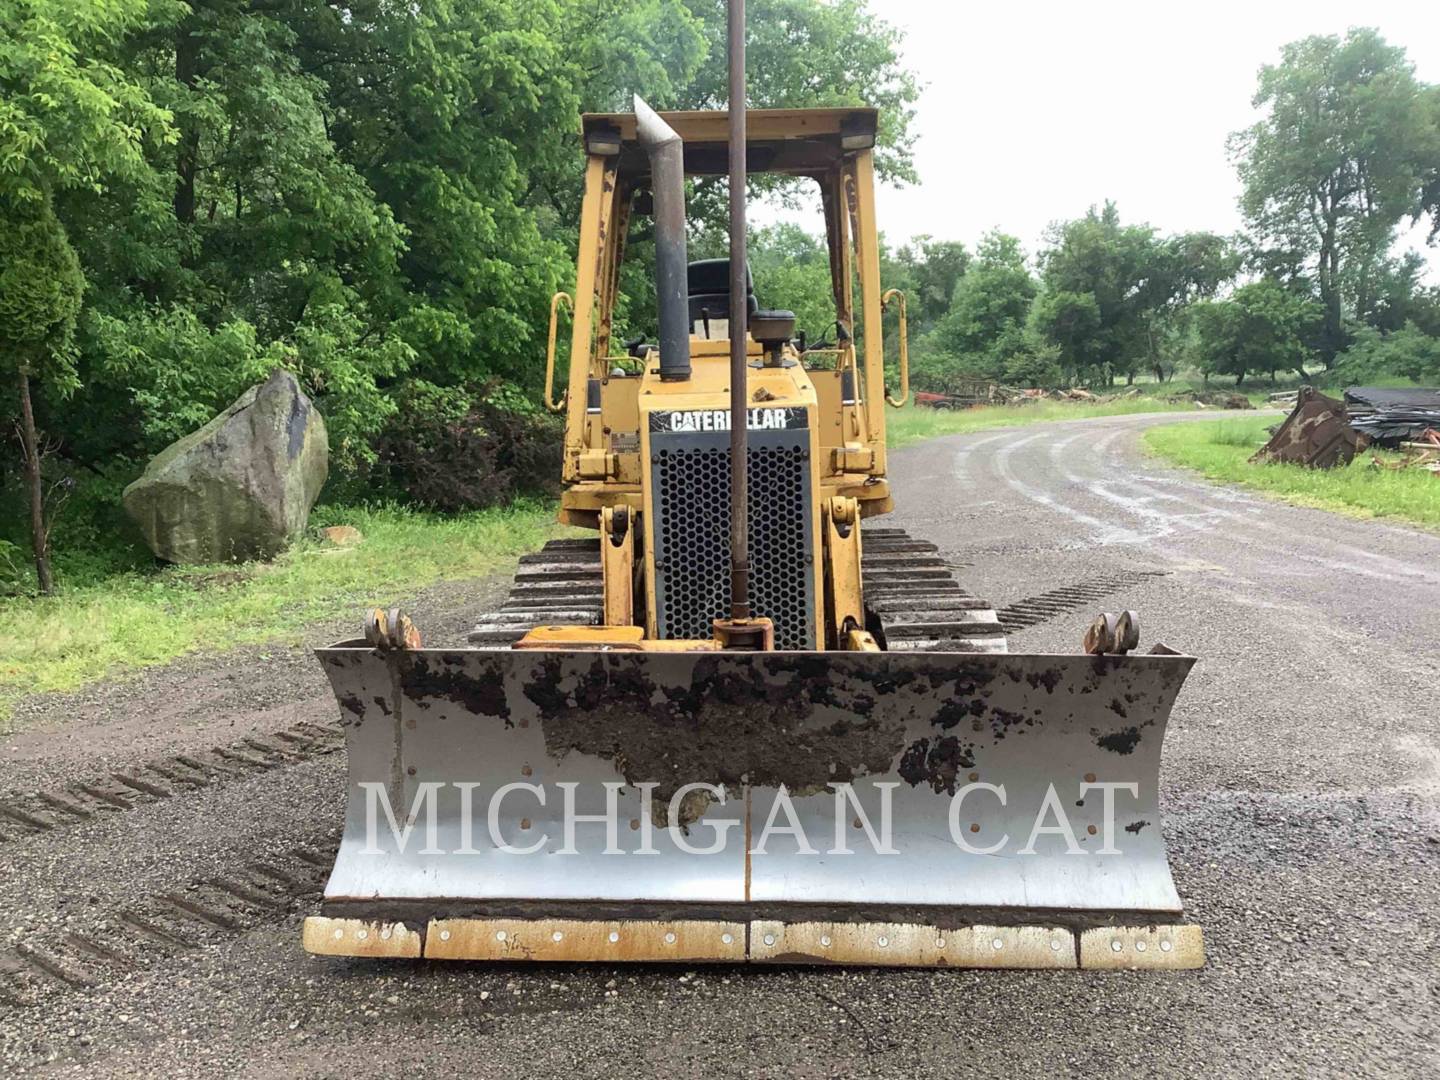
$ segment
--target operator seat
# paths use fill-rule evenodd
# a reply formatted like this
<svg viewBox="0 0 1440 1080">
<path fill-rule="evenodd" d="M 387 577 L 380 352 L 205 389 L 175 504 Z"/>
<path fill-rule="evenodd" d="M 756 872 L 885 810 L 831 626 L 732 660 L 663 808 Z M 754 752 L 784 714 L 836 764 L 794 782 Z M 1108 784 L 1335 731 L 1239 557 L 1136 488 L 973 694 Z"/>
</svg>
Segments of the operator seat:
<svg viewBox="0 0 1440 1080">
<path fill-rule="evenodd" d="M 689 316 L 692 334 L 709 340 L 729 338 L 730 260 L 725 258 L 690 261 L 687 270 Z M 751 322 L 783 327 L 784 320 L 788 319 L 793 333 L 794 315 L 787 311 L 761 311 L 754 293 L 753 277 L 747 264 L 746 273 L 746 299 L 748 316 Z"/>
</svg>

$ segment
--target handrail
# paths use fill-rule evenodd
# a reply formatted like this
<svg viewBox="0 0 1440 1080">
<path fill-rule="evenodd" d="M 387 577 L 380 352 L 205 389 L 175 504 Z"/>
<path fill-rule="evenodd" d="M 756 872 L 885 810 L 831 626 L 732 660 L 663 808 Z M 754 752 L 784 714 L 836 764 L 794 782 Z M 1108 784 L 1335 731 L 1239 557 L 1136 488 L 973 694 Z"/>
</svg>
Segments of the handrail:
<svg viewBox="0 0 1440 1080">
<path fill-rule="evenodd" d="M 562 291 L 557 291 L 552 297 L 550 309 L 544 400 L 545 408 L 552 413 L 559 413 L 565 410 L 565 395 L 557 402 L 552 399 L 553 391 L 559 304 L 564 301 L 568 309 L 573 312 L 573 300 L 570 295 Z"/>
<path fill-rule="evenodd" d="M 900 395 L 898 400 L 886 392 L 886 401 L 893 407 L 902 407 L 909 397 L 908 341 L 906 299 L 905 294 L 899 289 L 892 288 L 884 293 L 881 298 L 882 311 L 887 309 L 892 298 L 898 298 L 899 335 Z"/>
</svg>

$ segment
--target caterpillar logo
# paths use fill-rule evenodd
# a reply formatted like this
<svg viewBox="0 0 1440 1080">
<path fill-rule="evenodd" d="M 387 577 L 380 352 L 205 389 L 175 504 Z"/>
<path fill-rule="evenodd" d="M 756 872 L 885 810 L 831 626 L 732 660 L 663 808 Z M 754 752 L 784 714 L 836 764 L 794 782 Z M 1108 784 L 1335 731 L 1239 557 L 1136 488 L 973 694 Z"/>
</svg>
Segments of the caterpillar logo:
<svg viewBox="0 0 1440 1080">
<path fill-rule="evenodd" d="M 657 433 L 728 432 L 731 428 L 731 415 L 729 410 L 688 410 L 655 412 L 650 413 L 650 432 Z M 752 431 L 802 429 L 808 426 L 807 409 L 796 407 L 758 408 L 747 410 L 747 429 Z"/>
</svg>

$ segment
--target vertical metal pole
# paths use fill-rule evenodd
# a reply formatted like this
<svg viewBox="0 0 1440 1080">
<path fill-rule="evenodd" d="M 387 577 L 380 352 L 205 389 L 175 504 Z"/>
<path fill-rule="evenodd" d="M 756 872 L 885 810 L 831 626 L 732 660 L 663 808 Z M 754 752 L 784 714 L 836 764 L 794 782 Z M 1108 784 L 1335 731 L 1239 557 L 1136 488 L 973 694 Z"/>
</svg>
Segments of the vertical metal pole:
<svg viewBox="0 0 1440 1080">
<path fill-rule="evenodd" d="M 748 548 L 747 466 L 748 457 L 747 392 L 748 271 L 746 229 L 746 190 L 747 178 L 746 141 L 745 0 L 728 0 L 727 18 L 729 74 L 729 230 L 730 290 L 729 332 L 730 336 L 731 454 L 731 619 L 750 619 Z"/>
</svg>

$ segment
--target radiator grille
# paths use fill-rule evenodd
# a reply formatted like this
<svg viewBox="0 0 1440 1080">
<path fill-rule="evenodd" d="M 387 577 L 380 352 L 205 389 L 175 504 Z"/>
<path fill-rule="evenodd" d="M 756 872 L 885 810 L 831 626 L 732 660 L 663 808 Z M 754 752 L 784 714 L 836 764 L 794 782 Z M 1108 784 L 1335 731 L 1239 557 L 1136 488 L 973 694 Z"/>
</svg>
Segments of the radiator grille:
<svg viewBox="0 0 1440 1080">
<path fill-rule="evenodd" d="M 711 436 L 653 436 L 652 440 L 656 598 L 659 637 L 667 639 L 709 638 L 712 620 L 729 615 L 729 446 Z M 748 462 L 748 492 L 752 611 L 774 621 L 776 649 L 814 649 L 814 609 L 807 431 L 792 432 L 752 433 Z"/>
</svg>

